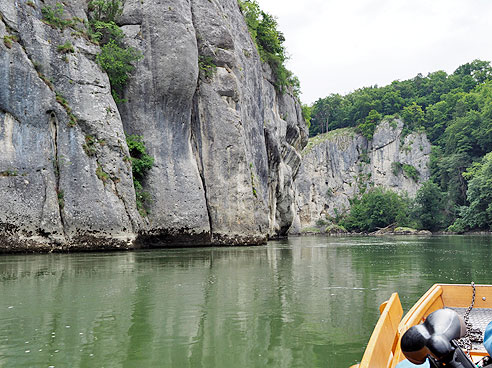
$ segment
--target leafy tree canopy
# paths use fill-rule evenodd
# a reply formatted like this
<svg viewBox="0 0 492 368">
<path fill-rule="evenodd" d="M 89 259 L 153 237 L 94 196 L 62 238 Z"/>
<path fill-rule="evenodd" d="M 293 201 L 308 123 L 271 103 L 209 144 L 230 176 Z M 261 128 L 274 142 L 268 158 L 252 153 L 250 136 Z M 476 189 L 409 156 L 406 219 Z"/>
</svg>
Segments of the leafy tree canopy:
<svg viewBox="0 0 492 368">
<path fill-rule="evenodd" d="M 393 192 L 379 188 L 374 188 L 363 194 L 360 199 L 355 199 L 352 204 L 349 215 L 340 222 L 342 226 L 351 231 L 360 231 L 371 232 L 392 224 L 404 226 L 409 224 L 409 204 L 408 199 Z"/>
<path fill-rule="evenodd" d="M 437 140 L 444 130 L 443 123 L 458 114 L 463 113 L 474 106 L 473 101 L 467 100 L 466 95 L 492 79 L 492 68 L 489 61 L 474 60 L 457 68 L 455 72 L 449 75 L 443 71 L 431 72 L 425 77 L 420 74 L 412 79 L 401 81 L 394 81 L 389 85 L 382 87 L 374 86 L 361 88 L 344 96 L 337 94 L 333 94 L 317 100 L 313 105 L 312 123 L 310 129 L 311 136 L 334 129 L 364 124 L 369 113 L 373 110 L 377 111 L 382 117 L 396 114 L 400 115 L 410 130 L 422 125 L 427 129 L 433 142 Z"/>
</svg>

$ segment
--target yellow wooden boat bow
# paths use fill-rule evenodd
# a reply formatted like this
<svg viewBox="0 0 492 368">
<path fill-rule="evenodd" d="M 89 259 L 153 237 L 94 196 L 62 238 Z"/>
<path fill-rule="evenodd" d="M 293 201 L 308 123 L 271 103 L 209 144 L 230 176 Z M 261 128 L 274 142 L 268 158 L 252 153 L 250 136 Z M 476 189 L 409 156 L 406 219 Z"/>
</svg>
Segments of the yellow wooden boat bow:
<svg viewBox="0 0 492 368">
<path fill-rule="evenodd" d="M 468 284 L 435 284 L 421 297 L 402 319 L 403 312 L 398 293 L 393 293 L 387 302 L 381 303 L 380 310 L 381 314 L 369 341 L 360 364 L 352 366 L 351 368 L 392 368 L 405 359 L 400 346 L 401 337 L 411 327 L 422 323 L 430 313 L 443 308 L 450 308 L 463 316 L 470 306 L 475 292 L 474 305 L 469 320 L 473 327 L 479 327 L 483 333 L 488 322 L 492 321 L 492 285 L 476 285 L 472 286 Z M 484 347 L 480 344 L 475 344 L 468 352 L 475 363 L 488 355 Z"/>
</svg>

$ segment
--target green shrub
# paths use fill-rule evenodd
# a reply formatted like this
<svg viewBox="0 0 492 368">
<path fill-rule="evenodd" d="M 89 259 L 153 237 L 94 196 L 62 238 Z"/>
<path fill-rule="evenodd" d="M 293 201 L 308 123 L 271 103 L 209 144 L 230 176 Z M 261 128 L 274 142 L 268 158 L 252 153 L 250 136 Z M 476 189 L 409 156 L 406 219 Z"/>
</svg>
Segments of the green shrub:
<svg viewBox="0 0 492 368">
<path fill-rule="evenodd" d="M 200 55 L 199 58 L 198 62 L 200 74 L 204 79 L 210 80 L 216 72 L 217 67 L 214 62 L 212 57 L 208 56 L 204 56 Z"/>
<path fill-rule="evenodd" d="M 134 135 L 127 135 L 126 139 L 130 154 L 136 199 L 137 208 L 142 216 L 146 216 L 147 212 L 145 205 L 150 199 L 150 195 L 143 189 L 142 182 L 144 180 L 147 173 L 153 165 L 154 159 L 146 153 L 146 148 L 142 136 Z"/>
<path fill-rule="evenodd" d="M 254 168 L 253 163 L 250 163 L 249 165 L 250 169 L 251 183 L 252 189 L 252 193 L 255 198 L 259 197 L 258 196 L 258 195 L 255 184 L 256 180 L 254 173 Z"/>
<path fill-rule="evenodd" d="M 87 27 L 90 39 L 101 44 L 101 52 L 96 58 L 97 62 L 108 75 L 111 85 L 113 97 L 118 104 L 126 101 L 121 98 L 123 89 L 135 67 L 133 64 L 144 56 L 135 49 L 131 47 L 125 47 L 122 42 L 124 33 L 116 23 L 116 19 L 122 13 L 123 3 L 121 0 L 91 0 L 88 7 L 89 13 Z"/>
<path fill-rule="evenodd" d="M 382 116 L 377 111 L 373 109 L 369 113 L 367 117 L 365 118 L 365 122 L 359 125 L 358 128 L 363 136 L 367 138 L 368 140 L 372 140 L 375 131 L 378 123 L 381 120 Z"/>
<path fill-rule="evenodd" d="M 69 53 L 74 53 L 75 51 L 73 46 L 71 42 L 70 41 L 66 41 L 64 44 L 60 45 L 57 46 L 58 51 L 64 54 Z"/>
<path fill-rule="evenodd" d="M 408 164 L 403 164 L 402 168 L 405 175 L 406 176 L 416 182 L 418 182 L 420 175 L 419 171 L 413 166 Z"/>
<path fill-rule="evenodd" d="M 51 26 L 62 30 L 72 25 L 73 23 L 71 19 L 63 19 L 64 8 L 63 3 L 57 2 L 54 7 L 46 6 L 41 9 L 43 17 L 43 21 Z"/>
<path fill-rule="evenodd" d="M 4 39 L 4 44 L 8 49 L 12 48 L 12 41 L 10 37 L 11 36 L 6 35 L 5 37 L 4 35 L 3 41 Z"/>
<path fill-rule="evenodd" d="M 5 171 L 0 171 L 0 176 L 7 177 L 14 176 L 18 176 L 18 172 L 15 170 L 3 170 Z"/>
<path fill-rule="evenodd" d="M 83 146 L 83 148 L 85 152 L 88 156 L 95 156 L 96 152 L 96 148 L 95 145 L 96 141 L 94 137 L 90 135 L 86 135 L 85 138 L 85 142 Z"/>
<path fill-rule="evenodd" d="M 305 121 L 308 128 L 309 130 L 311 119 L 311 117 L 312 107 L 309 106 L 305 104 L 303 104 L 301 105 L 302 111 L 302 115 Z"/>
<path fill-rule="evenodd" d="M 114 93 L 119 97 L 122 89 L 126 84 L 130 75 L 135 68 L 132 63 L 141 59 L 142 55 L 136 50 L 130 47 L 126 48 L 120 46 L 113 40 L 111 40 L 101 48 L 101 53 L 96 58 L 97 61 L 102 68 L 108 75 Z"/>
<path fill-rule="evenodd" d="M 340 225 L 351 231 L 363 231 L 370 232 L 387 226 L 393 224 L 401 226 L 409 225 L 409 209 L 410 205 L 408 199 L 399 195 L 394 192 L 385 190 L 381 188 L 373 188 L 362 195 L 360 199 L 353 200 L 349 215 L 344 219 L 340 221 Z"/>
<path fill-rule="evenodd" d="M 68 103 L 68 102 L 59 92 L 55 91 L 56 96 L 56 100 L 65 110 L 67 114 L 69 119 L 68 126 L 70 127 L 74 127 L 77 123 L 77 119 L 73 113 L 71 108 Z M 50 84 L 46 83 L 50 86 L 52 86 L 51 81 Z M 40 72 L 38 72 L 39 76 Z"/>
<path fill-rule="evenodd" d="M 100 165 L 99 163 L 96 169 L 96 174 L 98 178 L 102 181 L 105 186 L 106 184 L 106 183 L 110 178 L 108 174 L 104 171 Z"/>
<path fill-rule="evenodd" d="M 278 25 L 276 19 L 271 15 L 261 10 L 256 0 L 238 0 L 239 7 L 246 21 L 247 26 L 253 40 L 256 45 L 259 54 L 262 61 L 267 62 L 271 68 L 275 79 L 275 87 L 279 92 L 284 93 L 287 86 L 293 87 L 294 94 L 298 96 L 299 92 L 299 80 L 293 76 L 291 72 L 286 69 L 285 64 L 287 57 L 283 44 L 285 40 L 284 35 L 277 29 Z"/>
<path fill-rule="evenodd" d="M 71 109 L 66 99 L 58 92 L 56 92 L 56 100 L 67 112 L 67 113 L 71 112 Z"/>
<path fill-rule="evenodd" d="M 120 43 L 124 36 L 124 34 L 120 27 L 113 21 L 105 22 L 97 20 L 94 20 L 89 23 L 89 35 L 91 40 L 102 45 L 107 44 L 111 39 L 119 43 Z"/>
<path fill-rule="evenodd" d="M 57 194 L 58 202 L 60 209 L 63 209 L 64 207 L 64 191 L 62 190 L 57 190 Z"/>
<path fill-rule="evenodd" d="M 148 170 L 153 166 L 154 159 L 146 153 L 146 149 L 145 144 L 143 141 L 143 137 L 138 135 L 127 135 L 126 138 L 131 158 L 132 165 L 132 169 L 134 176 L 139 180 L 143 179 Z"/>
<path fill-rule="evenodd" d="M 69 114 L 68 112 L 69 120 L 68 125 L 69 127 L 73 127 L 77 125 L 77 119 L 74 114 L 70 112 Z"/>
<path fill-rule="evenodd" d="M 88 6 L 88 8 L 91 19 L 98 21 L 107 22 L 114 22 L 118 16 L 122 13 L 123 4 L 122 0 L 90 0 Z"/>
<path fill-rule="evenodd" d="M 16 42 L 19 40 L 17 36 L 15 35 L 5 35 L 3 39 L 4 43 L 5 46 L 10 49 L 11 48 L 12 48 L 14 40 Z"/>
</svg>

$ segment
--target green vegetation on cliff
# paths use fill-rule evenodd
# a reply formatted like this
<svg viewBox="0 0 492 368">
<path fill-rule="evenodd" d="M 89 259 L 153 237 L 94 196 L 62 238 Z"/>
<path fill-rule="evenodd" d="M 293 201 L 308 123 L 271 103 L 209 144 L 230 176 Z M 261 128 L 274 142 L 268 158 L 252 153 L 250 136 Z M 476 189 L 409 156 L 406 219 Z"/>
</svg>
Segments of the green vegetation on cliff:
<svg viewBox="0 0 492 368">
<path fill-rule="evenodd" d="M 62 30 L 68 27 L 73 28 L 72 36 L 82 36 L 95 43 L 101 45 L 101 52 L 97 55 L 96 60 L 101 67 L 108 75 L 111 85 L 113 97 L 117 103 L 125 102 L 122 98 L 122 91 L 134 69 L 134 63 L 143 57 L 141 53 L 131 47 L 128 47 L 123 44 L 124 33 L 116 23 L 116 19 L 122 13 L 123 7 L 123 0 L 91 0 L 88 4 L 88 22 L 84 22 L 82 19 L 75 17 L 71 19 L 67 18 L 64 13 L 65 9 L 63 3 L 58 2 L 53 7 L 45 6 L 41 9 L 43 17 L 43 21 L 55 28 Z M 74 53 L 74 48 L 70 41 L 66 41 L 66 43 L 58 46 L 58 51 L 65 54 L 70 53 Z M 4 42 L 10 49 L 12 40 L 4 38 Z M 83 28 L 77 26 L 82 24 Z"/>
<path fill-rule="evenodd" d="M 128 47 L 123 44 L 124 33 L 115 22 L 116 18 L 121 14 L 123 4 L 121 0 L 91 0 L 88 5 L 89 13 L 89 29 L 91 33 L 91 39 L 97 42 L 101 45 L 101 52 L 97 57 L 97 61 L 103 70 L 105 70 L 110 80 L 113 95 L 115 102 L 120 103 L 125 101 L 122 98 L 122 91 L 134 69 L 134 63 L 143 57 L 141 53 L 131 47 Z"/>
<path fill-rule="evenodd" d="M 476 60 L 458 67 L 451 75 L 441 70 L 430 74 L 425 77 L 419 74 L 413 79 L 397 81 L 383 87 L 374 86 L 362 88 L 344 96 L 336 94 L 317 100 L 311 108 L 311 118 L 310 135 L 314 136 L 335 129 L 346 127 L 353 127 L 370 139 L 378 122 L 385 117 L 392 116 L 400 117 L 404 124 L 402 138 L 412 131 L 424 131 L 432 143 L 431 168 L 431 182 L 423 186 L 412 206 L 414 219 L 420 227 L 432 230 L 444 230 L 448 228 L 454 231 L 479 230 L 492 230 L 492 209 L 489 205 L 492 200 L 491 184 L 492 180 L 492 157 L 488 153 L 492 151 L 492 67 L 488 61 Z M 415 168 L 401 166 L 393 170 L 403 170 L 406 176 L 413 178 L 418 176 Z"/>
<path fill-rule="evenodd" d="M 285 66 L 287 58 L 285 48 L 283 44 L 285 40 L 284 35 L 277 29 L 278 25 L 275 17 L 261 10 L 256 0 L 237 0 L 246 21 L 250 33 L 259 53 L 261 60 L 268 63 L 271 68 L 275 78 L 275 86 L 277 90 L 283 93 L 286 87 L 292 87 L 295 94 L 298 95 L 300 86 L 298 78 L 293 75 Z"/>
<path fill-rule="evenodd" d="M 152 167 L 154 160 L 147 152 L 142 136 L 134 135 L 127 135 L 126 139 L 129 150 L 134 184 L 137 208 L 142 216 L 146 216 L 147 214 L 146 205 L 150 199 L 150 195 L 143 189 L 142 183 L 145 179 L 147 173 Z"/>
<path fill-rule="evenodd" d="M 55 6 L 51 7 L 50 6 L 46 6 L 41 9 L 43 17 L 43 21 L 48 24 L 55 28 L 62 30 L 72 25 L 74 20 L 64 18 L 64 8 L 63 3 L 57 2 Z"/>
<path fill-rule="evenodd" d="M 336 139 L 336 138 L 345 139 L 348 137 L 352 138 L 355 134 L 355 130 L 352 128 L 342 128 L 344 129 L 339 129 L 318 135 L 314 137 L 310 138 L 305 148 L 303 149 L 302 154 L 303 156 L 307 154 L 316 146 L 323 142 Z"/>
</svg>

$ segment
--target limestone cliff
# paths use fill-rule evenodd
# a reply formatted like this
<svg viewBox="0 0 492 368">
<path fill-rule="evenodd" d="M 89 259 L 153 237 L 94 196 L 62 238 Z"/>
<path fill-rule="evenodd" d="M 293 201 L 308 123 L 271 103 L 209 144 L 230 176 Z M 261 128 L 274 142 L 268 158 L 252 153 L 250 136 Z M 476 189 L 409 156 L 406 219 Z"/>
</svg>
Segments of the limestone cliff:
<svg viewBox="0 0 492 368">
<path fill-rule="evenodd" d="M 350 128 L 340 129 L 311 138 L 303 153 L 303 158 L 295 184 L 296 194 L 296 211 L 297 215 L 290 232 L 296 233 L 313 226 L 320 220 L 324 221 L 342 214 L 350 209 L 349 200 L 372 186 L 379 186 L 414 197 L 420 185 L 430 177 L 429 162 L 431 147 L 425 133 L 413 133 L 403 136 L 403 123 L 399 120 L 381 122 L 370 141 Z"/>
<path fill-rule="evenodd" d="M 89 41 L 74 26 L 59 30 L 42 21 L 42 7 L 56 5 L 55 1 L 20 0 L 0 2 L 0 74 L 0 250 L 110 248 L 143 246 L 223 244 L 258 244 L 272 236 L 286 234 L 294 216 L 293 180 L 300 165 L 300 152 L 308 140 L 298 101 L 290 93 L 280 94 L 274 88 L 270 71 L 260 60 L 236 0 L 127 0 L 119 22 L 126 35 L 126 42 L 144 54 L 125 92 L 126 103 L 115 105 L 107 76 L 94 60 L 100 48 Z M 141 134 L 155 162 L 144 185 L 151 197 L 149 215 L 142 219 L 137 210 L 125 134 Z M 87 2 L 83 0 L 64 1 L 64 17 L 79 20 L 80 28 L 87 19 Z M 199 57 L 209 57 L 217 67 L 212 76 L 199 75 Z M 58 47 L 69 41 L 73 46 L 73 53 L 63 54 Z"/>
</svg>

